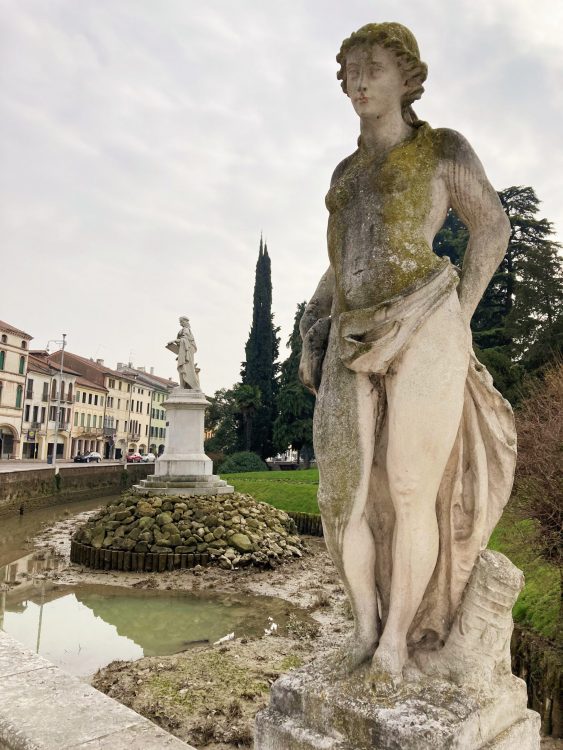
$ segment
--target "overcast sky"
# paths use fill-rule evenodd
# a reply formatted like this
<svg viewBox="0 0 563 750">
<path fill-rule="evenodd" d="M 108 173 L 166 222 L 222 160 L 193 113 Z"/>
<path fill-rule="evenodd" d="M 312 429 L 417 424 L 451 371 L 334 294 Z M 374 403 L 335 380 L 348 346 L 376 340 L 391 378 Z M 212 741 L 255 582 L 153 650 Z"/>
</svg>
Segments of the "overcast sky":
<svg viewBox="0 0 563 750">
<path fill-rule="evenodd" d="M 368 2 L 364 0 L 59 0 L 0 0 L 0 317 L 32 334 L 37 348 L 67 332 L 70 351 L 103 359 L 110 365 L 129 360 L 167 377 L 175 374 L 175 359 L 163 346 L 178 333 L 178 315 L 188 314 L 197 343 L 202 386 L 208 393 L 237 381 L 251 319 L 253 282 L 260 232 L 264 233 L 272 260 L 273 310 L 282 335 L 281 359 L 298 302 L 309 298 L 327 264 L 325 194 L 335 165 L 355 148 L 359 124 L 336 79 L 335 56 L 344 37 L 367 22 L 397 20 L 412 28 L 430 70 L 425 93 L 415 111 L 432 125 L 460 130 L 477 151 L 495 188 L 532 184 L 542 202 L 542 214 L 554 222 L 560 239 L 563 235 L 563 159 L 560 145 L 563 117 L 563 3 L 555 0 L 413 0 Z"/>
</svg>

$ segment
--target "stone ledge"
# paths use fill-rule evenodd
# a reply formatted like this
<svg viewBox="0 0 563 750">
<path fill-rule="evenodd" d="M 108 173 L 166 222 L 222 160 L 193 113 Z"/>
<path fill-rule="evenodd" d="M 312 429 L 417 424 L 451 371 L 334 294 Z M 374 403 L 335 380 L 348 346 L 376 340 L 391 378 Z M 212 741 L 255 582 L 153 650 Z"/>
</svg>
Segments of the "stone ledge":
<svg viewBox="0 0 563 750">
<path fill-rule="evenodd" d="M 196 750 L 169 734 L 135 712 L 64 672 L 44 659 L 23 648 L 18 642 L 5 633 L 0 632 L 0 750 L 64 750 L 68 748 L 90 750 L 128 750 L 132 747 L 141 747 L 145 750 Z"/>
</svg>

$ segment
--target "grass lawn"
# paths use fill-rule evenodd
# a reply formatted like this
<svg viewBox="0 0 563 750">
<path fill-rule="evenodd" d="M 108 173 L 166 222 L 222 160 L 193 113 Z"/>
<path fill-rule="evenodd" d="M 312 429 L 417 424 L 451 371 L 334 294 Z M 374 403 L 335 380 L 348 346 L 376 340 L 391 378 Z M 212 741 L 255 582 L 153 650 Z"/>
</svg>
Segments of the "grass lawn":
<svg viewBox="0 0 563 750">
<path fill-rule="evenodd" d="M 489 544 L 489 548 L 503 553 L 525 572 L 526 584 L 513 610 L 515 621 L 552 640 L 556 637 L 561 592 L 560 575 L 557 569 L 543 560 L 534 550 L 535 527 L 532 521 L 514 519 L 509 508 L 494 531 Z M 266 502 L 277 508 L 292 512 L 319 513 L 316 497 L 318 485 L 318 469 L 299 471 L 265 471 L 222 475 L 237 491 L 251 495 L 257 500 Z"/>
</svg>

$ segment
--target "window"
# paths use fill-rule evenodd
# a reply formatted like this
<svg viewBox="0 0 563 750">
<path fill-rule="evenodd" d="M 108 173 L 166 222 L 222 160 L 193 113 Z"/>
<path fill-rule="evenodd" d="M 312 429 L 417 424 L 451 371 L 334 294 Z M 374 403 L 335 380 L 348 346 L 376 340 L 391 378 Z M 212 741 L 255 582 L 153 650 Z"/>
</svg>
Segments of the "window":
<svg viewBox="0 0 563 750">
<path fill-rule="evenodd" d="M 85 413 L 81 413 L 80 418 L 80 424 L 83 428 L 85 425 Z"/>
<path fill-rule="evenodd" d="M 51 382 L 51 399 L 54 400 L 57 398 L 57 385 L 55 380 L 53 379 Z"/>
<path fill-rule="evenodd" d="M 93 396 L 90 392 L 90 394 L 88 394 L 88 404 L 92 404 L 92 400 Z"/>
<path fill-rule="evenodd" d="M 119 381 L 118 384 L 118 389 L 121 390 L 122 390 L 122 381 Z"/>
<path fill-rule="evenodd" d="M 78 426 L 78 422 L 79 416 L 78 412 L 75 412 L 74 417 L 74 426 Z"/>
<path fill-rule="evenodd" d="M 86 403 L 87 396 L 86 392 L 82 392 L 82 403 Z"/>
<path fill-rule="evenodd" d="M 25 356 L 21 355 L 19 361 L 19 374 L 24 374 L 25 370 Z"/>
<path fill-rule="evenodd" d="M 104 396 L 100 397 L 100 405 L 103 406 L 104 404 L 104 397 L 102 397 Z"/>
<path fill-rule="evenodd" d="M 80 397 L 81 395 L 79 391 L 77 389 L 75 397 L 76 404 L 80 402 Z"/>
<path fill-rule="evenodd" d="M 47 400 L 48 402 L 49 394 L 49 386 L 48 382 L 44 382 L 43 384 L 42 401 L 46 402 Z"/>
<path fill-rule="evenodd" d="M 16 408 L 21 408 L 22 405 L 23 387 L 20 385 L 17 386 L 16 397 Z"/>
<path fill-rule="evenodd" d="M 61 394 L 60 395 L 61 400 L 64 400 L 65 390 L 65 384 L 63 380 L 61 380 L 60 387 Z"/>
<path fill-rule="evenodd" d="M 109 379 L 108 384 L 110 388 L 115 388 L 115 380 L 113 379 Z"/>
<path fill-rule="evenodd" d="M 94 405 L 98 405 L 98 395 L 94 395 Z"/>
<path fill-rule="evenodd" d="M 46 413 L 46 409 L 45 407 L 41 407 L 41 424 L 43 424 L 45 423 Z"/>
<path fill-rule="evenodd" d="M 67 400 L 70 402 L 72 402 L 73 398 L 73 387 L 72 383 L 69 383 L 68 387 Z"/>
<path fill-rule="evenodd" d="M 87 416 L 87 420 L 86 425 L 88 428 L 91 426 L 91 416 L 89 413 Z"/>
<path fill-rule="evenodd" d="M 2 334 L 1 338 L 1 342 L 3 343 L 7 343 L 7 336 L 6 334 Z"/>
<path fill-rule="evenodd" d="M 28 378 L 26 386 L 26 398 L 30 398 L 29 399 L 33 398 L 33 379 Z"/>
<path fill-rule="evenodd" d="M 148 425 L 146 425 L 145 432 L 145 436 L 148 436 Z"/>
<path fill-rule="evenodd" d="M 115 423 L 115 427 L 117 431 L 119 428 L 119 420 L 116 420 Z"/>
<path fill-rule="evenodd" d="M 121 403 L 121 399 L 118 398 L 117 401 L 117 408 L 118 410 L 122 407 L 120 407 Z"/>
<path fill-rule="evenodd" d="M 24 417 L 24 421 L 29 422 L 30 418 L 30 405 L 26 405 L 25 408 Z"/>
<path fill-rule="evenodd" d="M 150 406 L 148 402 L 146 406 L 147 406 L 146 412 L 148 416 L 150 410 Z"/>
<path fill-rule="evenodd" d="M 32 416 L 33 422 L 37 423 L 38 421 L 39 406 L 34 406 L 33 409 L 33 418 Z"/>
<path fill-rule="evenodd" d="M 131 390 L 131 384 L 127 384 L 127 392 L 130 392 Z"/>
<path fill-rule="evenodd" d="M 55 406 L 51 406 L 49 409 L 49 420 L 52 421 L 56 419 L 56 408 Z"/>
<path fill-rule="evenodd" d="M 127 420 L 125 420 L 124 423 L 124 430 L 126 433 L 127 429 Z"/>
<path fill-rule="evenodd" d="M 27 345 L 27 344 L 25 340 L 22 340 L 21 343 L 21 347 L 22 349 L 26 349 Z"/>
<path fill-rule="evenodd" d="M 4 370 L 5 364 L 5 351 L 1 350 L 0 351 L 0 370 Z"/>
</svg>

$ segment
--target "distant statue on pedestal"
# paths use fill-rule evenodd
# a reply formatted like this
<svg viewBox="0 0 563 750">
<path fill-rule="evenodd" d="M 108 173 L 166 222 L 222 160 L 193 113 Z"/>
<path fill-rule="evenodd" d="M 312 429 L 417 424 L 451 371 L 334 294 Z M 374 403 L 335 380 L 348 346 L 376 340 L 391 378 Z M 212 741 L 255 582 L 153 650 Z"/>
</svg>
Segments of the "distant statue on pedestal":
<svg viewBox="0 0 563 750">
<path fill-rule="evenodd" d="M 177 355 L 177 367 L 179 378 L 181 388 L 196 390 L 200 390 L 199 374 L 199 370 L 196 366 L 194 360 L 197 349 L 188 318 L 184 316 L 178 319 L 182 327 L 178 334 L 176 339 L 167 344 L 166 348 Z"/>
</svg>

